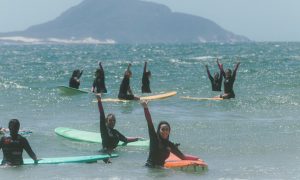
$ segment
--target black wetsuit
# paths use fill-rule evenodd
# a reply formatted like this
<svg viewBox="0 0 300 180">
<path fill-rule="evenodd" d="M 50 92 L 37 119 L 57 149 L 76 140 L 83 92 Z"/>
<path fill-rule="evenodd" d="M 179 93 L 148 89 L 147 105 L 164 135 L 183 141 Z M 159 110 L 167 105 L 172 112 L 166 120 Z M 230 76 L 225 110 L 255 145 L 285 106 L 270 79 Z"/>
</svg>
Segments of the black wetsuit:
<svg viewBox="0 0 300 180">
<path fill-rule="evenodd" d="M 128 94 L 128 91 L 131 91 L 130 86 L 130 79 L 126 76 L 125 75 L 120 86 L 118 97 L 120 99 L 132 100 L 134 99 L 134 95 L 130 94 Z"/>
<path fill-rule="evenodd" d="M 74 88 L 79 89 L 80 83 L 81 82 L 79 82 L 77 77 L 71 77 L 69 81 L 69 87 L 70 87 Z"/>
<path fill-rule="evenodd" d="M 182 152 L 178 149 L 176 145 L 170 141 L 168 140 L 164 140 L 158 137 L 157 133 L 155 131 L 151 117 L 150 113 L 148 109 L 149 108 L 144 108 L 144 111 L 148 126 L 148 129 L 150 141 L 150 150 L 148 158 L 146 164 L 146 166 L 153 167 L 160 166 L 164 166 L 165 160 L 167 159 L 171 152 L 181 159 L 184 159 L 184 156 Z"/>
<path fill-rule="evenodd" d="M 146 67 L 147 67 L 145 64 L 142 78 L 142 88 L 141 86 L 142 93 L 151 93 L 150 85 L 150 81 L 148 75 L 147 71 L 146 73 Z"/>
<path fill-rule="evenodd" d="M 22 165 L 23 163 L 23 156 L 22 158 L 23 149 L 25 149 L 25 150 L 32 159 L 36 160 L 36 156 L 32 149 L 31 148 L 28 142 L 25 138 L 20 135 L 18 135 L 16 139 L 14 139 L 10 136 L 5 136 L 1 138 L 0 145 L 0 150 L 2 147 L 3 155 L 3 159 L 1 163 L 2 165 L 6 164 L 11 165 Z"/>
<path fill-rule="evenodd" d="M 220 75 L 218 79 L 217 80 L 216 82 L 213 77 L 211 75 L 209 70 L 208 69 L 207 67 L 207 73 L 209 78 L 211 82 L 212 87 L 212 91 L 221 91 L 222 81 L 223 79 L 222 72 L 220 72 Z"/>
<path fill-rule="evenodd" d="M 226 79 L 224 70 L 222 73 L 224 77 L 224 93 L 229 95 L 225 98 L 235 98 L 235 94 L 233 90 L 233 85 L 235 81 L 236 77 L 236 73 L 237 69 L 236 67 L 233 72 L 231 77 L 228 79 Z"/>
<path fill-rule="evenodd" d="M 93 83 L 93 88 L 95 89 L 96 87 L 96 92 L 99 93 L 107 93 L 107 90 L 105 86 L 104 75 L 103 73 L 103 76 L 97 77 L 95 79 Z"/>
<path fill-rule="evenodd" d="M 101 102 L 98 101 L 98 106 L 100 114 L 100 130 L 102 141 L 102 145 L 103 149 L 106 149 L 111 150 L 117 147 L 117 146 L 120 140 L 121 141 L 125 143 L 128 143 L 128 139 L 123 135 L 121 133 L 114 129 L 109 128 L 106 126 L 106 122 L 104 110 Z"/>
</svg>

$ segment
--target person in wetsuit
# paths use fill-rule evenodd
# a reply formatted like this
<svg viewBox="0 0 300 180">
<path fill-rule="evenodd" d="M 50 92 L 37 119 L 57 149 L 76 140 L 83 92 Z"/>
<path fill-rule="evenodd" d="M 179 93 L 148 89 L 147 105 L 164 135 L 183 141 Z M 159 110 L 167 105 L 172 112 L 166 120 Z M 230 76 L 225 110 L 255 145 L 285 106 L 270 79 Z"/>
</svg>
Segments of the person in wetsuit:
<svg viewBox="0 0 300 180">
<path fill-rule="evenodd" d="M 204 66 L 206 67 L 207 74 L 211 82 L 212 87 L 212 91 L 221 91 L 221 89 L 223 78 L 221 71 L 220 70 L 220 74 L 216 72 L 212 78 L 212 74 L 211 76 L 210 72 L 208 68 L 208 65 Z M 220 64 L 221 66 L 223 65 L 221 64 Z"/>
<path fill-rule="evenodd" d="M 230 69 L 227 69 L 225 72 L 222 65 L 221 65 L 218 60 L 217 63 L 221 72 L 221 73 L 224 78 L 224 94 L 219 96 L 224 99 L 226 99 L 235 98 L 235 94 L 233 90 L 233 85 L 235 81 L 236 77 L 236 73 L 238 68 L 240 64 L 240 62 L 237 63 L 234 68 L 233 73 L 232 72 Z"/>
<path fill-rule="evenodd" d="M 107 93 L 107 90 L 105 84 L 105 77 L 103 68 L 101 64 L 101 62 L 99 62 L 99 69 L 97 69 L 95 73 L 95 77 L 92 88 L 92 92 L 95 93 Z"/>
<path fill-rule="evenodd" d="M 22 165 L 23 163 L 23 156 L 22 158 L 23 149 L 25 149 L 25 150 L 28 154 L 34 161 L 37 165 L 38 160 L 37 157 L 31 148 L 31 147 L 28 142 L 27 139 L 18 134 L 20 126 L 20 124 L 18 120 L 17 119 L 14 119 L 10 120 L 9 125 L 10 135 L 5 136 L 1 138 L 0 143 L 0 149 L 2 149 L 3 153 L 3 159 L 1 163 L 1 165 Z"/>
<path fill-rule="evenodd" d="M 130 79 L 132 75 L 132 72 L 130 70 L 131 64 L 129 64 L 127 70 L 125 71 L 123 79 L 120 86 L 118 97 L 119 99 L 132 100 L 139 100 L 139 97 L 134 96 L 130 87 Z"/>
<path fill-rule="evenodd" d="M 100 115 L 100 133 L 102 141 L 102 151 L 107 153 L 111 153 L 117 146 L 120 140 L 126 144 L 132 142 L 136 141 L 140 138 L 128 138 L 123 135 L 118 131 L 115 129 L 114 129 L 116 121 L 115 115 L 113 114 L 108 114 L 106 118 L 105 115 L 104 110 L 101 99 L 101 94 L 96 94 L 96 97 L 98 101 L 98 107 Z"/>
<path fill-rule="evenodd" d="M 147 71 L 147 62 L 145 62 L 144 67 L 142 79 L 142 88 L 141 86 L 142 93 L 151 93 L 150 85 L 150 81 L 149 79 L 151 76 L 151 71 Z"/>
<path fill-rule="evenodd" d="M 77 89 L 79 89 L 80 84 L 80 80 L 79 80 L 83 72 L 83 69 L 81 72 L 79 69 L 75 69 L 77 70 L 74 70 L 71 77 L 69 81 L 69 87 Z"/>
<path fill-rule="evenodd" d="M 169 136 L 171 128 L 170 127 L 169 123 L 165 121 L 161 121 L 159 124 L 156 133 L 155 131 L 151 116 L 148 107 L 148 102 L 146 101 L 142 101 L 141 104 L 144 109 L 145 119 L 146 117 L 147 122 L 150 141 L 150 150 L 148 158 L 146 164 L 146 166 L 151 167 L 163 167 L 166 159 L 169 157 L 170 153 L 171 152 L 181 159 L 186 160 L 195 160 L 199 159 L 197 157 L 184 155 L 178 148 L 175 144 L 170 141 L 169 140 Z"/>
</svg>

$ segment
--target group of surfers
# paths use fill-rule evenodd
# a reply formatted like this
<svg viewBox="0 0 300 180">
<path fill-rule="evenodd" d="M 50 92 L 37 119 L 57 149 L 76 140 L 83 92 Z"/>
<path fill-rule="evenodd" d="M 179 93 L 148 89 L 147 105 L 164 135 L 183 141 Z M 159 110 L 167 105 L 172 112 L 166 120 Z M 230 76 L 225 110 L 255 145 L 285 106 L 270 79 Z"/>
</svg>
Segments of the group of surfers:
<svg viewBox="0 0 300 180">
<path fill-rule="evenodd" d="M 130 78 L 132 77 L 132 73 L 130 69 L 131 65 L 132 64 L 129 64 L 126 71 L 125 71 L 123 79 L 120 86 L 119 91 L 118 97 L 119 99 L 132 100 L 139 100 L 139 97 L 133 95 L 133 93 L 130 86 Z M 91 91 L 94 93 L 107 93 L 107 90 L 105 84 L 105 74 L 101 62 L 99 62 L 99 69 L 98 67 L 95 73 L 95 79 L 94 79 Z M 144 65 L 143 75 L 142 80 L 142 84 L 141 89 L 142 93 L 151 93 L 150 84 L 151 71 L 147 71 L 147 62 L 145 62 Z M 74 70 L 71 77 L 69 81 L 69 87 L 77 89 L 79 89 L 80 83 L 80 78 L 83 72 L 82 70 L 77 69 L 75 70 Z"/>
<path fill-rule="evenodd" d="M 148 105 L 148 101 L 139 101 L 144 110 L 145 119 L 147 123 L 150 142 L 149 147 L 149 153 L 146 166 L 151 167 L 163 167 L 166 159 L 167 159 L 171 152 L 181 159 L 184 160 L 196 160 L 199 158 L 183 154 L 179 149 L 177 144 L 175 144 L 169 140 L 169 136 L 171 129 L 170 124 L 166 121 L 160 121 L 156 130 L 155 130 Z M 110 113 L 106 117 L 105 115 L 100 92 L 107 89 L 98 88 L 96 84 L 98 83 L 97 77 L 103 80 L 103 82 L 99 83 L 101 87 L 105 87 L 104 80 L 104 72 L 100 62 L 99 64 L 100 68 L 101 69 L 96 71 L 96 78 L 92 90 L 96 92 L 95 97 L 96 95 L 100 117 L 100 133 L 102 140 L 102 152 L 110 154 L 117 146 L 120 141 L 127 143 L 138 141 L 140 138 L 128 138 L 115 129 L 116 119 L 115 115 Z M 3 159 L 1 163 L 3 165 L 23 165 L 23 160 L 22 154 L 24 149 L 34 161 L 36 163 L 38 163 L 38 158 L 31 148 L 27 140 L 19 134 L 20 122 L 16 119 L 11 119 L 8 124 L 9 134 L 2 137 L 0 141 L 0 148 L 3 152 Z M 232 74 L 230 68 L 224 71 L 222 63 L 221 65 L 217 59 L 217 63 L 221 74 L 215 73 L 214 78 L 212 78 L 206 65 L 208 75 L 212 83 L 212 89 L 220 91 L 221 87 L 222 77 L 224 77 L 224 91 L 223 98 L 234 98 L 235 96 L 232 88 L 235 80 L 237 70 L 240 63 L 237 63 Z M 131 76 L 130 65 L 129 63 L 127 70 L 125 71 L 123 80 L 120 89 L 119 98 L 129 98 L 134 99 L 135 97 L 127 93 L 130 88 L 129 84 L 129 80 Z M 74 77 L 80 78 L 82 72 L 79 71 L 78 76 L 74 75 Z M 110 159 L 105 159 L 104 163 L 111 163 Z M 145 63 L 144 72 L 146 68 L 147 63 Z M 125 91 L 120 91 L 124 89 L 127 90 L 125 95 Z M 71 78 L 70 83 L 71 85 Z"/>
</svg>

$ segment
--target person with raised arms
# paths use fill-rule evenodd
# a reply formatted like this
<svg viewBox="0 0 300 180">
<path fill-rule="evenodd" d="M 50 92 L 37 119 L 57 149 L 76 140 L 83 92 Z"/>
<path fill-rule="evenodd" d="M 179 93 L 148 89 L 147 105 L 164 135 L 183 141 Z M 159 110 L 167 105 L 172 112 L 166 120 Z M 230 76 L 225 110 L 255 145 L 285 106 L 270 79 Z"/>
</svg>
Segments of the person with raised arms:
<svg viewBox="0 0 300 180">
<path fill-rule="evenodd" d="M 97 63 L 99 64 L 99 68 L 96 70 L 95 74 L 95 78 L 93 83 L 92 90 L 90 90 L 94 93 L 107 93 L 107 90 L 105 84 L 105 77 L 104 70 L 102 66 L 101 62 Z"/>
<path fill-rule="evenodd" d="M 235 81 L 236 77 L 236 75 L 238 68 L 240 64 L 238 61 L 234 68 L 233 73 L 231 69 L 226 69 L 228 70 L 224 71 L 223 66 L 217 60 L 217 63 L 221 72 L 221 73 L 224 78 L 224 94 L 220 95 L 220 98 L 226 99 L 235 98 L 235 94 L 233 90 L 233 85 Z"/>
<path fill-rule="evenodd" d="M 74 70 L 71 77 L 69 81 L 69 87 L 77 89 L 79 89 L 80 84 L 80 80 L 79 80 L 83 72 L 83 70 L 79 71 L 81 70 L 78 69 Z"/>
<path fill-rule="evenodd" d="M 147 71 L 147 60 L 144 65 L 142 80 L 142 88 L 141 86 L 142 93 L 151 93 L 150 85 L 150 81 L 149 79 L 151 76 L 151 71 Z"/>
<path fill-rule="evenodd" d="M 168 122 L 164 121 L 161 121 L 158 125 L 157 132 L 155 132 L 155 130 L 150 113 L 148 107 L 148 101 L 141 101 L 141 104 L 144 109 L 144 112 L 148 127 L 148 131 L 150 139 L 150 149 L 148 158 L 146 164 L 146 166 L 151 167 L 163 167 L 166 159 L 169 157 L 170 153 L 171 152 L 177 156 L 179 158 L 183 160 L 198 160 L 198 158 L 193 156 L 185 155 L 179 150 L 176 144 L 172 143 L 169 139 L 171 128 Z"/>
<path fill-rule="evenodd" d="M 114 114 L 108 114 L 106 118 L 105 115 L 104 110 L 101 99 L 101 94 L 97 94 L 94 96 L 96 96 L 98 103 L 98 107 L 100 115 L 100 133 L 102 141 L 102 148 L 104 148 L 100 151 L 110 154 L 117 146 L 120 140 L 121 141 L 125 143 L 128 143 L 136 141 L 138 141 L 139 138 L 128 138 L 115 129 L 114 128 L 116 123 L 116 119 Z M 106 163 L 110 163 L 110 160 L 107 160 Z"/>
<path fill-rule="evenodd" d="M 1 165 L 7 165 L 11 166 L 18 165 L 22 165 L 23 163 L 23 159 L 22 154 L 24 149 L 28 154 L 34 161 L 35 164 L 38 164 L 38 160 L 36 155 L 31 148 L 31 147 L 28 142 L 27 139 L 18 134 L 20 126 L 20 122 L 16 119 L 11 119 L 9 122 L 9 127 L 10 135 L 6 135 L 1 138 L 0 143 L 0 149 L 2 149 L 3 153 L 3 159 L 1 163 Z"/>
<path fill-rule="evenodd" d="M 132 73 L 130 69 L 131 65 L 132 64 L 129 64 L 126 71 L 125 71 L 123 79 L 120 86 L 119 91 L 118 97 L 119 99 L 130 100 L 139 100 L 139 97 L 134 96 L 131 89 L 130 84 L 130 78 L 132 77 Z"/>
<path fill-rule="evenodd" d="M 208 76 L 211 82 L 212 90 L 213 91 L 221 91 L 221 89 L 223 78 L 221 70 L 220 73 L 216 72 L 215 71 L 213 78 L 209 70 L 208 65 L 205 65 L 207 73 Z M 223 66 L 221 63 L 220 66 Z"/>
</svg>

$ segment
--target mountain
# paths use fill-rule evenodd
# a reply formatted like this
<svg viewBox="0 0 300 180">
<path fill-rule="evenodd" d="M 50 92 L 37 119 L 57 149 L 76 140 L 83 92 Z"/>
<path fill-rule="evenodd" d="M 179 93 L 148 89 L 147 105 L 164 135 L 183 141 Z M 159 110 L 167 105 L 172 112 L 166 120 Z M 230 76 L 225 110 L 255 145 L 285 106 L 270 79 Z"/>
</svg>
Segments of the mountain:
<svg viewBox="0 0 300 180">
<path fill-rule="evenodd" d="M 53 20 L 48 22 L 30 27 L 24 31 L 5 33 L 1 33 L 0 36 L 20 36 L 34 38 L 80 39 L 89 38 L 101 40 L 113 40 L 119 43 L 181 43 L 214 42 L 241 42 L 250 41 L 245 37 L 237 35 L 225 30 L 215 23 L 207 19 L 197 16 L 177 12 L 173 12 L 166 6 L 154 3 L 137 0 L 85 0 L 80 4 L 69 9 Z"/>
</svg>

